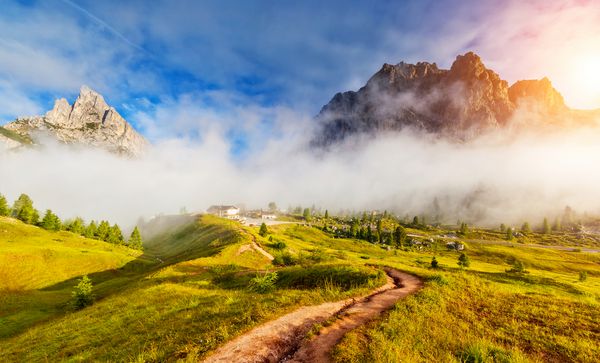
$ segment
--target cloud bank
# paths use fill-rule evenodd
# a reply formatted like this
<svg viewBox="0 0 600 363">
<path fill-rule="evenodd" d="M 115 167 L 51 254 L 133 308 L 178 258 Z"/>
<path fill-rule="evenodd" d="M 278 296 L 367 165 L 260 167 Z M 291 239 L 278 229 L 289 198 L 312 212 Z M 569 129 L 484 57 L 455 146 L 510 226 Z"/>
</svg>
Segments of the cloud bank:
<svg viewBox="0 0 600 363">
<path fill-rule="evenodd" d="M 248 207 L 259 208 L 274 200 L 279 206 L 316 206 L 333 211 L 389 210 L 401 215 L 440 214 L 442 222 L 453 223 L 458 219 L 478 224 L 517 223 L 527 220 L 534 222 L 560 213 L 567 204 L 580 212 L 600 213 L 600 173 L 597 168 L 600 163 L 600 128 L 573 129 L 551 132 L 498 131 L 464 143 L 453 142 L 408 130 L 372 138 L 354 138 L 326 152 L 306 148 L 313 131 L 311 118 L 299 116 L 288 110 L 271 111 L 280 136 L 261 142 L 260 133 L 256 135 L 252 153 L 244 157 L 232 156 L 227 127 L 215 127 L 215 122 L 207 122 L 195 139 L 171 137 L 155 143 L 145 156 L 139 159 L 124 159 L 102 151 L 44 141 L 44 147 L 0 154 L 0 192 L 13 200 L 22 192 L 30 194 L 39 209 L 51 208 L 65 219 L 79 215 L 88 219 L 111 219 L 130 226 L 140 216 L 149 217 L 161 213 L 176 213 L 184 206 L 189 211 L 203 211 L 211 204 L 243 203 Z M 181 111 L 176 119 L 184 125 L 191 119 L 214 116 Z M 237 114 L 264 116 L 265 109 L 240 109 Z M 433 210 L 436 203 L 441 210 Z"/>
</svg>

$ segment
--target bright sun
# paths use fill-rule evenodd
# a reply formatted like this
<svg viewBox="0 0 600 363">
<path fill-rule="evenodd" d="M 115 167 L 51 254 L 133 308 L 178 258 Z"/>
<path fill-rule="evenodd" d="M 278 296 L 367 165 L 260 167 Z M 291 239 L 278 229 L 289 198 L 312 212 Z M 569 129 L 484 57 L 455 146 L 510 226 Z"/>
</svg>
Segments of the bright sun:
<svg viewBox="0 0 600 363">
<path fill-rule="evenodd" d="M 577 98 L 588 101 L 586 103 L 590 106 L 600 107 L 600 54 L 588 54 L 576 58 L 574 62 L 574 82 L 577 89 Z"/>
</svg>

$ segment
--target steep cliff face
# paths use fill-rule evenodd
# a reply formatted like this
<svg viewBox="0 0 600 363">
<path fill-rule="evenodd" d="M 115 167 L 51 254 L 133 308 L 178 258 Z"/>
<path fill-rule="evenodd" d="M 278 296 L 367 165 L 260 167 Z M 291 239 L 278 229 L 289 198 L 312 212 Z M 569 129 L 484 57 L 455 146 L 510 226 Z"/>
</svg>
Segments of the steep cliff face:
<svg viewBox="0 0 600 363">
<path fill-rule="evenodd" d="M 324 106 L 317 117 L 320 128 L 319 134 L 314 137 L 313 144 L 323 146 L 334 143 L 354 134 L 372 134 L 409 128 L 417 129 L 461 140 L 469 139 L 485 131 L 504 127 L 508 124 L 518 108 L 524 106 L 554 118 L 563 117 L 573 120 L 573 113 L 565 106 L 563 98 L 552 86 L 549 79 L 520 81 L 510 87 L 497 73 L 485 67 L 480 57 L 470 52 L 458 56 L 449 70 L 439 69 L 435 63 L 420 62 L 415 65 L 402 62 L 396 65 L 385 64 L 360 90 L 336 94 L 330 102 Z"/>
<path fill-rule="evenodd" d="M 33 139 L 33 143 L 39 143 L 39 135 L 46 134 L 56 137 L 59 141 L 69 144 L 81 144 L 105 149 L 116 153 L 133 156 L 137 156 L 143 153 L 148 143 L 141 135 L 137 133 L 129 123 L 113 108 L 109 106 L 101 95 L 87 87 L 83 86 L 76 100 L 72 106 L 63 98 L 56 100 L 54 107 L 43 116 L 18 119 L 4 126 L 5 129 L 24 137 Z"/>
</svg>

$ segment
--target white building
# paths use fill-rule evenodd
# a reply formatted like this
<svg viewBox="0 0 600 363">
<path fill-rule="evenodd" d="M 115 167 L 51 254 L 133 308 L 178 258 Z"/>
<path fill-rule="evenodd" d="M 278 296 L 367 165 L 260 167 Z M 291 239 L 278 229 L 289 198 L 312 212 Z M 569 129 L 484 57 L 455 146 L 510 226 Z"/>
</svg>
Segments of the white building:
<svg viewBox="0 0 600 363">
<path fill-rule="evenodd" d="M 207 209 L 207 213 L 215 215 L 221 217 L 231 219 L 239 219 L 240 209 L 235 206 L 227 205 L 213 205 Z"/>
</svg>

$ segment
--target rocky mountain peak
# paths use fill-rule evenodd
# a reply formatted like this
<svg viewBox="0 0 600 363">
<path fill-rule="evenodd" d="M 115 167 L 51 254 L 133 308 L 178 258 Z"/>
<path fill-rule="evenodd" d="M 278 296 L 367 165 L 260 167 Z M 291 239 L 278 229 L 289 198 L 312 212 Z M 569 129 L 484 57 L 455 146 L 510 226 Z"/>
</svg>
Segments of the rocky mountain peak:
<svg viewBox="0 0 600 363">
<path fill-rule="evenodd" d="M 553 87 L 548 79 L 518 82 L 511 87 L 495 72 L 485 66 L 481 58 L 472 52 L 457 56 L 450 69 L 439 69 L 435 63 L 421 62 L 414 64 L 402 62 L 395 65 L 386 64 L 370 78 L 366 85 L 357 91 L 340 92 L 322 109 L 317 118 L 321 128 L 312 143 L 318 146 L 325 146 L 358 133 L 375 134 L 381 132 L 396 131 L 408 127 L 462 140 L 471 138 L 486 130 L 503 127 L 509 122 L 515 111 L 524 104 L 535 105 L 535 110 L 558 115 L 560 119 L 566 119 L 564 113 L 570 110 L 565 106 L 562 96 Z"/>
<path fill-rule="evenodd" d="M 44 133 L 56 137 L 59 141 L 70 144 L 83 144 L 102 148 L 117 153 L 135 156 L 142 154 L 148 143 L 115 109 L 107 104 L 102 95 L 86 86 L 82 86 L 79 94 L 72 106 L 65 98 L 57 99 L 53 108 L 43 116 L 39 116 L 19 119 L 4 126 L 7 129 L 20 135 L 35 138 L 36 133 Z"/>
<path fill-rule="evenodd" d="M 509 88 L 509 97 L 512 102 L 518 105 L 528 107 L 536 107 L 540 111 L 547 113 L 554 114 L 563 112 L 567 110 L 563 97 L 553 86 L 551 82 L 548 78 L 545 77 L 539 80 L 524 80 L 518 81 Z"/>
</svg>

